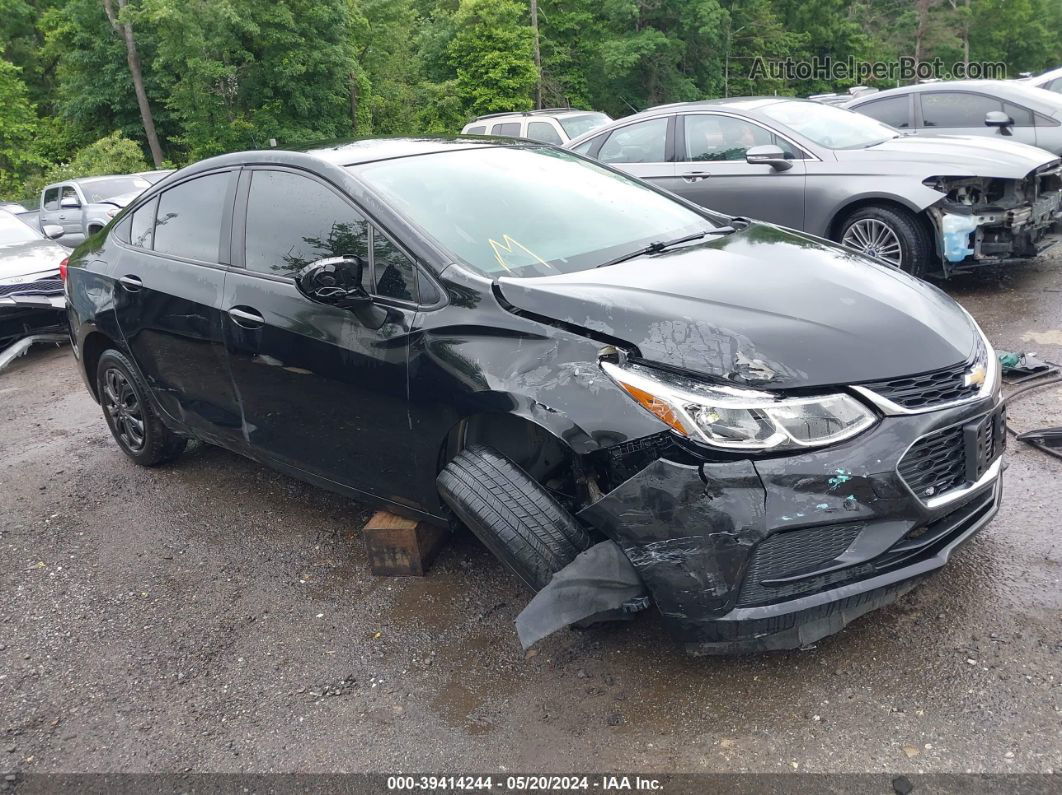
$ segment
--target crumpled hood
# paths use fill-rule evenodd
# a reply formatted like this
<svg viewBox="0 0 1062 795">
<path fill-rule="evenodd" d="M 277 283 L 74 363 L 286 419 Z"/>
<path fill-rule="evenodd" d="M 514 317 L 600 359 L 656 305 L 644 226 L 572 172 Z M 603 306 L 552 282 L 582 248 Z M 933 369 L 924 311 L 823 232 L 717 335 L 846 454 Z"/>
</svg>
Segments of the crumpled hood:
<svg viewBox="0 0 1062 795">
<path fill-rule="evenodd" d="M 769 388 L 790 388 L 848 384 L 926 372 L 967 360 L 975 351 L 976 327 L 956 303 L 935 287 L 812 236 L 764 224 L 753 224 L 747 229 L 701 244 L 600 269 L 538 278 L 499 278 L 502 297 L 520 310 L 580 327 L 635 345 L 644 359 L 718 379 Z"/>
<path fill-rule="evenodd" d="M 26 282 L 44 278 L 57 277 L 60 262 L 71 252 L 50 240 L 41 239 L 0 245 L 0 284 L 9 284 Z"/>
<path fill-rule="evenodd" d="M 838 160 L 851 162 L 865 159 L 876 162 L 886 160 L 926 167 L 925 176 L 979 176 L 984 177 L 1022 179 L 1033 170 L 1059 159 L 1043 149 L 995 136 L 991 137 L 949 135 L 929 136 L 904 135 L 865 149 L 855 150 L 837 150 Z"/>
</svg>

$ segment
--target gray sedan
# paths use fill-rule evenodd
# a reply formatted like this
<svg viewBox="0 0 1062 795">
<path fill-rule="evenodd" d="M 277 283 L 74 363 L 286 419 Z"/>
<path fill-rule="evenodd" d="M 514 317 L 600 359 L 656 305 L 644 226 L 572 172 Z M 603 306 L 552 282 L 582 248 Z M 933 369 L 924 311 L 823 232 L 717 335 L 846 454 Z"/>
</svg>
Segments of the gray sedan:
<svg viewBox="0 0 1062 795">
<path fill-rule="evenodd" d="M 1000 140 L 1009 140 L 1038 146 L 1056 154 L 1062 154 L 1062 95 L 1019 81 L 951 81 L 920 84 L 882 91 L 852 100 L 845 107 L 902 130 L 931 135 L 951 134 L 988 136 Z"/>
<path fill-rule="evenodd" d="M 718 100 L 661 106 L 625 118 L 571 141 L 566 147 L 650 181 L 704 207 L 798 229 L 836 241 L 918 275 L 949 275 L 983 265 L 1034 256 L 1055 240 L 1050 233 L 1062 206 L 1062 163 L 1046 151 L 1010 141 L 953 136 L 913 137 L 866 117 L 839 108 L 803 100 L 773 97 Z"/>
</svg>

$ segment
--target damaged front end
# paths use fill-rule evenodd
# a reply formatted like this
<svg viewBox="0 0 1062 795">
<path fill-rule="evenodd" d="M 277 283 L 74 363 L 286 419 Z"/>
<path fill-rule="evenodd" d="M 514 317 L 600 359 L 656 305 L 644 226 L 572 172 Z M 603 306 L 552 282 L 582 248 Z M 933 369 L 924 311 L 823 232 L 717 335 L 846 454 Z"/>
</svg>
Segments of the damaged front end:
<svg viewBox="0 0 1062 795">
<path fill-rule="evenodd" d="M 918 379 L 896 379 L 853 386 L 848 394 L 876 413 L 874 423 L 852 425 L 854 433 L 818 449 L 800 444 L 743 454 L 699 445 L 673 430 L 605 449 L 589 458 L 600 486 L 600 497 L 580 511 L 578 517 L 619 545 L 641 579 L 671 631 L 690 652 L 700 654 L 744 653 L 801 647 L 838 631 L 855 618 L 894 600 L 947 561 L 952 551 L 984 526 L 997 511 L 1001 494 L 1001 457 L 1005 442 L 1005 417 L 990 346 L 982 340 L 971 360 Z"/>
<path fill-rule="evenodd" d="M 1057 160 L 1032 171 L 1022 179 L 933 176 L 922 182 L 945 197 L 926 211 L 934 225 L 945 276 L 960 273 L 983 265 L 1004 264 L 1037 256 L 1059 240 L 1058 222 L 1062 217 L 1062 164 Z"/>
</svg>

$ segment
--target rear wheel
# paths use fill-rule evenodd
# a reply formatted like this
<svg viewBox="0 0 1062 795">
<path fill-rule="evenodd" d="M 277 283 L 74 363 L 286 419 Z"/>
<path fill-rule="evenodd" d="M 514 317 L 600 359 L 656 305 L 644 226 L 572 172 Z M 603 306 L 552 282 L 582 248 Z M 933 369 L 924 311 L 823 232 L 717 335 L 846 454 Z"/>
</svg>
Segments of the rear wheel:
<svg viewBox="0 0 1062 795">
<path fill-rule="evenodd" d="M 535 592 L 548 584 L 554 574 L 569 563 L 592 543 L 588 533 L 553 497 L 518 466 L 492 448 L 481 445 L 471 445 L 453 458 L 438 476 L 437 484 L 442 497 L 454 512 L 491 552 L 510 568 Z"/>
<path fill-rule="evenodd" d="M 930 269 L 935 257 L 930 235 L 915 215 L 902 208 L 872 205 L 858 209 L 846 218 L 841 226 L 838 239 L 843 245 L 892 265 L 916 276 L 921 276 Z"/>
<path fill-rule="evenodd" d="M 182 452 L 187 443 L 186 439 L 175 434 L 162 423 L 149 399 L 147 388 L 134 367 L 124 355 L 112 348 L 102 353 L 97 366 L 97 390 L 108 427 L 122 451 L 135 462 L 144 466 L 154 466 L 173 459 Z"/>
</svg>

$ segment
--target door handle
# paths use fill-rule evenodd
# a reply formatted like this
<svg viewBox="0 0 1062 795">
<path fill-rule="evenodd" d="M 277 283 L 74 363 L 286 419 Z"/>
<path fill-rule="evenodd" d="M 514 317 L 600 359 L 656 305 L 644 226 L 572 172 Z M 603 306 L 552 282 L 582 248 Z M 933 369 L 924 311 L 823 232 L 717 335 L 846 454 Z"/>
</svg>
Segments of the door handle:
<svg viewBox="0 0 1062 795">
<path fill-rule="evenodd" d="M 264 317 L 257 312 L 250 308 L 233 307 L 226 311 L 235 324 L 243 328 L 250 329 L 254 329 L 261 328 L 264 324 Z"/>
<path fill-rule="evenodd" d="M 119 281 L 125 289 L 131 292 L 139 291 L 143 287 L 143 283 L 141 279 L 133 275 L 128 275 L 120 277 Z"/>
<path fill-rule="evenodd" d="M 681 175 L 686 182 L 697 182 L 708 178 L 711 174 L 701 171 L 690 171 Z"/>
</svg>

